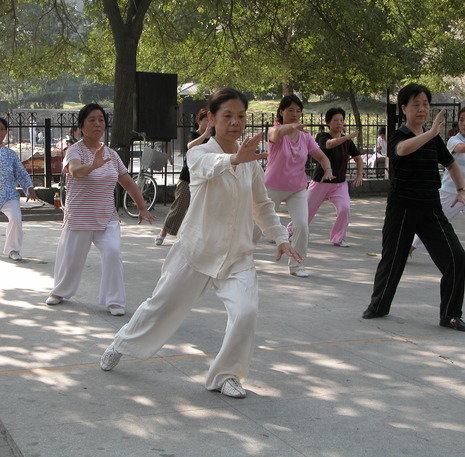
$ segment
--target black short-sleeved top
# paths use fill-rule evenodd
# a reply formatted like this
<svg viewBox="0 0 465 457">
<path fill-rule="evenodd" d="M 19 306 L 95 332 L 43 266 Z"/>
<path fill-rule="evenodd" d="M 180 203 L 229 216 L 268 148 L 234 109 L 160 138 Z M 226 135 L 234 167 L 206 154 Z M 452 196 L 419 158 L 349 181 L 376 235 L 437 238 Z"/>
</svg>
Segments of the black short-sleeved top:
<svg viewBox="0 0 465 457">
<path fill-rule="evenodd" d="M 402 126 L 390 135 L 388 139 L 388 156 L 391 160 L 392 169 L 391 178 L 391 186 L 389 198 L 406 207 L 421 206 L 440 207 L 439 189 L 441 185 L 441 180 L 438 168 L 438 164 L 448 167 L 454 162 L 454 158 L 448 150 L 442 138 L 438 135 L 430 140 L 417 150 L 410 154 L 403 156 L 397 155 L 396 150 L 398 143 L 416 136 L 406 125 Z"/>
<path fill-rule="evenodd" d="M 326 142 L 329 140 L 334 139 L 329 132 L 321 132 L 318 136 L 318 143 L 322 151 L 323 151 L 330 161 L 332 172 L 335 178 L 331 180 L 326 180 L 323 182 L 334 183 L 340 183 L 346 180 L 347 165 L 350 158 L 360 155 L 360 153 L 351 139 L 347 140 L 338 146 L 328 149 L 326 147 Z M 318 163 L 315 170 L 313 181 L 321 182 L 324 172 L 322 166 Z"/>
</svg>

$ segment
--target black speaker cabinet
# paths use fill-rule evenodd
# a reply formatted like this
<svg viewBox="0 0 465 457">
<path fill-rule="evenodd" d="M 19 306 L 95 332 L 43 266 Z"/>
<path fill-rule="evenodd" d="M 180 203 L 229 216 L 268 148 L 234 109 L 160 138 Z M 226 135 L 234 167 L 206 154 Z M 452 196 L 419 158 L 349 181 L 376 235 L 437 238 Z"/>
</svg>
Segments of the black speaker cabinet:
<svg viewBox="0 0 465 457">
<path fill-rule="evenodd" d="M 135 116 L 134 116 L 136 132 L 145 132 L 147 139 L 161 141 L 166 141 L 177 138 L 177 74 L 140 72 L 136 72 Z"/>
</svg>

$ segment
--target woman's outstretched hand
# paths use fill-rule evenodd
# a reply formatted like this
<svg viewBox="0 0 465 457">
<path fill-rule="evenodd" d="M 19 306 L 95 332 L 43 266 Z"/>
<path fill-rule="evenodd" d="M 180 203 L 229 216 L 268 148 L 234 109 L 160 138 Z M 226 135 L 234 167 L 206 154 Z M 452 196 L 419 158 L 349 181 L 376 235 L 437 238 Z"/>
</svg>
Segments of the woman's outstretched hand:
<svg viewBox="0 0 465 457">
<path fill-rule="evenodd" d="M 444 124 L 445 109 L 441 109 L 436 116 L 433 122 L 430 130 L 436 137 L 439 133 L 441 128 Z"/>
<path fill-rule="evenodd" d="M 145 209 L 140 210 L 138 217 L 138 224 L 142 223 L 144 220 L 152 224 L 152 222 L 157 218 L 146 209 L 148 208 L 143 208 Z"/>
<path fill-rule="evenodd" d="M 92 164 L 92 168 L 95 169 L 99 168 L 112 159 L 110 158 L 104 158 L 104 152 L 105 144 L 102 143 L 102 144 L 96 151 L 94 155 L 94 159 Z"/>
<path fill-rule="evenodd" d="M 303 261 L 303 259 L 299 253 L 288 243 L 281 243 L 281 244 L 277 246 L 277 250 L 276 261 L 280 260 L 283 254 L 285 254 L 290 257 L 291 257 L 299 263 Z"/>
<path fill-rule="evenodd" d="M 231 165 L 237 165 L 243 163 L 251 162 L 258 159 L 267 157 L 269 153 L 256 153 L 259 144 L 262 136 L 262 131 L 252 137 L 247 137 L 242 143 L 237 153 L 231 155 Z"/>
</svg>

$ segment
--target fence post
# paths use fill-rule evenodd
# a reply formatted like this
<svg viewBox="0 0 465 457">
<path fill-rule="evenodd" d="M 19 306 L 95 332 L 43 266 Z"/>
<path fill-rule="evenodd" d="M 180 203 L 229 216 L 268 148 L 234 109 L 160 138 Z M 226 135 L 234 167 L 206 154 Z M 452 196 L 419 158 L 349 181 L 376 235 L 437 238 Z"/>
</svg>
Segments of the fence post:
<svg viewBox="0 0 465 457">
<path fill-rule="evenodd" d="M 52 179 L 51 146 L 51 119 L 46 117 L 45 121 L 45 125 L 44 148 L 45 146 L 44 155 L 44 161 L 45 183 L 45 187 L 50 188 L 52 183 Z"/>
</svg>

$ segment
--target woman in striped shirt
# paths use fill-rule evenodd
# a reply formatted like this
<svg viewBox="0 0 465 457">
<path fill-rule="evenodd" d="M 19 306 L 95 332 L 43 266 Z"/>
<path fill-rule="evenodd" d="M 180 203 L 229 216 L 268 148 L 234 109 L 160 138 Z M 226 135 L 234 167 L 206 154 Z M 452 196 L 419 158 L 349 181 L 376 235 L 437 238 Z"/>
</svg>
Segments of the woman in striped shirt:
<svg viewBox="0 0 465 457">
<path fill-rule="evenodd" d="M 66 174 L 67 194 L 64 215 L 63 231 L 58 244 L 54 275 L 54 287 L 46 301 L 47 305 L 57 305 L 65 298 L 71 298 L 77 291 L 88 252 L 92 242 L 100 252 L 102 262 L 102 273 L 100 289 L 100 302 L 113 315 L 125 315 L 125 294 L 120 247 L 120 226 L 114 200 L 114 191 L 117 182 L 127 190 L 139 208 L 139 221 L 145 220 L 151 223 L 155 218 L 147 209 L 139 189 L 116 152 L 100 142 L 107 124 L 106 115 L 102 107 L 97 104 L 88 104 L 80 110 L 78 117 L 78 126 L 81 130 L 82 139 L 68 147 L 63 163 L 63 170 Z"/>
</svg>

